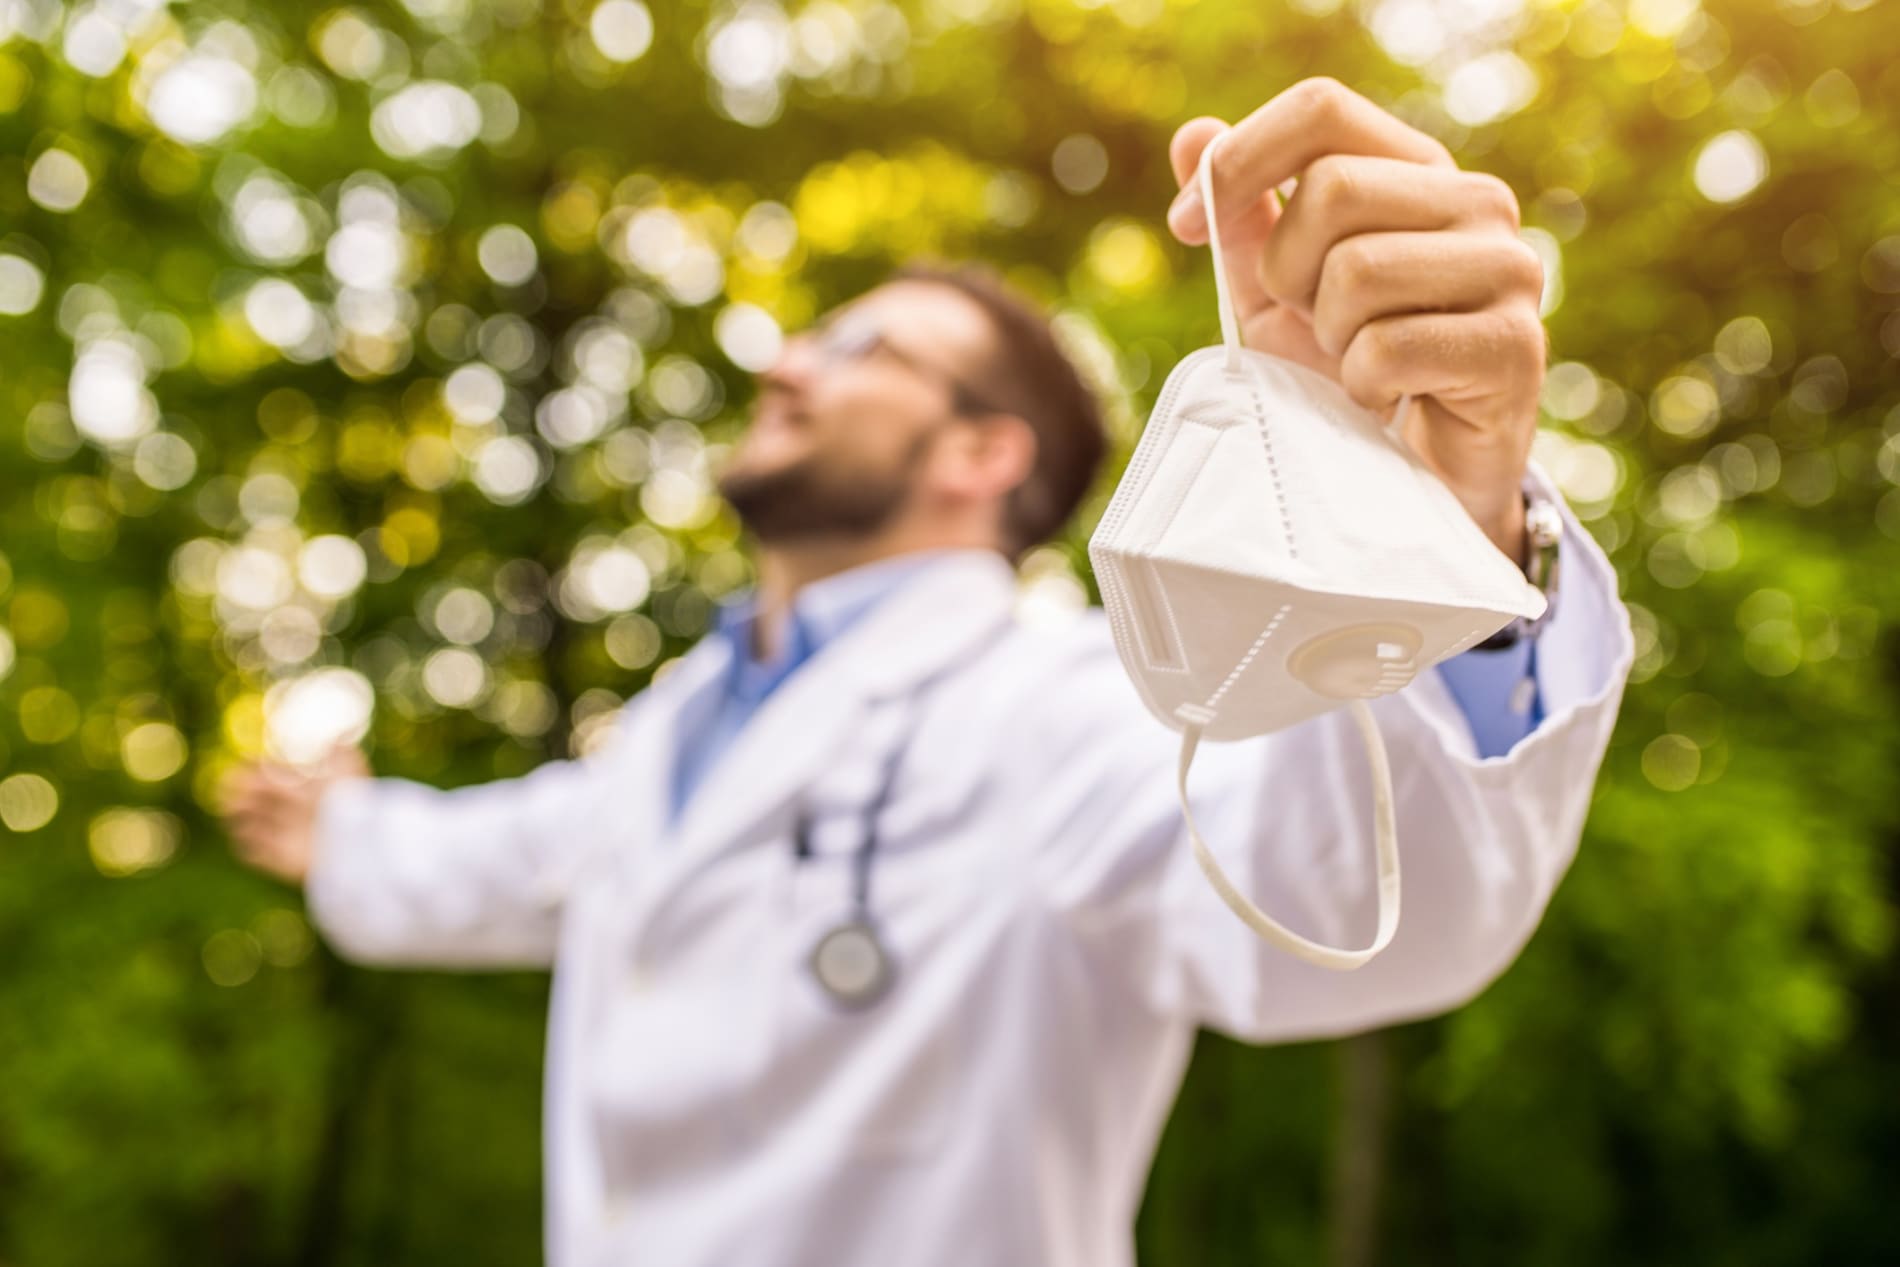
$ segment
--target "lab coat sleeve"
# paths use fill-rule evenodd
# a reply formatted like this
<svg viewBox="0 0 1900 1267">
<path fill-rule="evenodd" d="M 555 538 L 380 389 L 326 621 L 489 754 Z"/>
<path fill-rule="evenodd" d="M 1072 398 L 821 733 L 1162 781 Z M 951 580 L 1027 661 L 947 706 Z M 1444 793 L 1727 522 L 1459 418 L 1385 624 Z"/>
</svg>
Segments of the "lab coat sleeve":
<svg viewBox="0 0 1900 1267">
<path fill-rule="evenodd" d="M 1256 1042 L 1336 1036 L 1448 1010 L 1475 996 L 1508 967 L 1531 935 L 1575 853 L 1633 655 L 1630 628 L 1608 560 L 1572 518 L 1561 553 L 1562 601 L 1540 638 L 1536 662 L 1546 717 L 1504 755 L 1481 759 L 1467 721 L 1438 674 L 1423 674 L 1408 689 L 1374 704 L 1393 772 L 1403 879 L 1402 914 L 1396 938 L 1380 956 L 1353 972 L 1317 968 L 1261 941 L 1224 906 L 1198 869 L 1181 829 L 1171 759 L 1137 778 L 1128 762 L 1111 758 L 1101 767 L 1116 786 L 1097 786 L 1102 846 L 1070 859 L 1056 885 L 1102 969 L 1117 975 L 1147 1008 Z M 1202 834 L 1240 890 L 1295 931 L 1339 947 L 1369 944 L 1377 921 L 1370 777 L 1361 740 L 1348 714 L 1341 710 L 1263 739 L 1203 747 L 1189 783 Z"/>
<path fill-rule="evenodd" d="M 593 844 L 601 817 L 587 808 L 606 791 L 616 743 L 583 760 L 550 762 L 525 776 L 447 792 L 400 779 L 361 779 L 334 786 L 320 801 L 312 869 L 305 883 L 313 922 L 339 954 L 363 964 L 444 967 L 546 967 L 553 962 L 562 897 Z"/>
</svg>

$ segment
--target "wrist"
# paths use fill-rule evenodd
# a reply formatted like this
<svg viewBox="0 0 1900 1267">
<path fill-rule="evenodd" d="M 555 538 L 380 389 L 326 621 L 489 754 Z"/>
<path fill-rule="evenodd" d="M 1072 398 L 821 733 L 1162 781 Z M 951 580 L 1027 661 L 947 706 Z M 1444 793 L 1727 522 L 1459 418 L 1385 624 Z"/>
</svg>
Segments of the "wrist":
<svg viewBox="0 0 1900 1267">
<path fill-rule="evenodd" d="M 1498 509 L 1478 523 L 1495 546 L 1520 569 L 1525 568 L 1529 560 L 1531 548 L 1527 526 L 1525 497 L 1515 485 Z"/>
<path fill-rule="evenodd" d="M 1556 502 L 1536 488 L 1527 479 L 1519 495 L 1519 550 L 1513 557 L 1530 584 L 1540 591 L 1546 599 L 1546 610 L 1535 619 L 1517 618 L 1475 647 L 1479 650 L 1493 651 L 1512 646 L 1522 640 L 1534 639 L 1555 614 L 1557 600 L 1560 545 L 1564 529 L 1562 514 Z"/>
<path fill-rule="evenodd" d="M 1505 509 L 1484 526 L 1484 534 L 1520 569 L 1530 560 L 1531 547 L 1530 536 L 1524 525 L 1524 497 L 1513 490 L 1511 500 Z"/>
</svg>

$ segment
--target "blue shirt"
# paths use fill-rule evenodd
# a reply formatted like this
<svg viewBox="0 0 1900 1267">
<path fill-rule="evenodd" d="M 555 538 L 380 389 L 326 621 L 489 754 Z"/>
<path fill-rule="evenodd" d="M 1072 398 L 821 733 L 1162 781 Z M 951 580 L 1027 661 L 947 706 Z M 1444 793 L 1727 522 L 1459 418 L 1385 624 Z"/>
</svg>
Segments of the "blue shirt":
<svg viewBox="0 0 1900 1267">
<path fill-rule="evenodd" d="M 927 565 L 941 552 L 919 551 L 862 565 L 805 586 L 794 597 L 782 647 L 771 660 L 759 660 L 755 650 L 760 613 L 753 595 L 720 606 L 711 636 L 728 642 L 732 658 L 726 680 L 708 715 L 685 728 L 674 766 L 671 811 L 676 820 L 703 778 L 777 687 L 828 643 L 856 623 L 909 576 Z"/>
<path fill-rule="evenodd" d="M 748 596 L 720 607 L 712 636 L 730 644 L 731 663 L 724 685 L 704 717 L 687 726 L 674 764 L 671 810 L 676 819 L 704 777 L 773 692 L 799 667 L 868 613 L 906 579 L 940 554 L 925 550 L 862 565 L 803 587 L 794 598 L 782 648 L 770 660 L 759 660 L 754 649 L 759 615 L 755 597 Z M 1511 648 L 1495 652 L 1469 651 L 1439 665 L 1445 683 L 1467 719 L 1481 757 L 1503 755 L 1543 719 L 1534 676 L 1534 644 L 1524 640 Z"/>
</svg>

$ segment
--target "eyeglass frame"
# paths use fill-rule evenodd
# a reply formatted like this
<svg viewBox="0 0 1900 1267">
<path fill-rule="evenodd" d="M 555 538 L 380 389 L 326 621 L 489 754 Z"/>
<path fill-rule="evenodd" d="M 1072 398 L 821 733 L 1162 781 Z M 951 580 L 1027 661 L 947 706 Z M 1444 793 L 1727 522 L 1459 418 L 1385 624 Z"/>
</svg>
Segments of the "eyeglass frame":
<svg viewBox="0 0 1900 1267">
<path fill-rule="evenodd" d="M 921 359 L 892 342 L 877 319 L 868 313 L 848 311 L 823 319 L 808 333 L 820 358 L 827 364 L 861 361 L 880 350 L 912 371 L 941 385 L 950 392 L 952 413 L 959 417 L 972 418 L 1012 412 L 994 405 L 957 375 Z"/>
</svg>

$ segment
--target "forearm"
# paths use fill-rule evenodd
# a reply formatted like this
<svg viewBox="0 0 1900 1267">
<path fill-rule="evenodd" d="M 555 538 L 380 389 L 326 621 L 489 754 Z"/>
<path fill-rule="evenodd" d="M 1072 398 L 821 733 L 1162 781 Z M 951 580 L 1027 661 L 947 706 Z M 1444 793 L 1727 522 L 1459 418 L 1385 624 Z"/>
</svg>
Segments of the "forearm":
<svg viewBox="0 0 1900 1267">
<path fill-rule="evenodd" d="M 1169 924 L 1183 940 L 1182 956 L 1202 975 L 1210 1022 L 1259 1040 L 1322 1036 L 1444 1010 L 1475 994 L 1509 965 L 1534 928 L 1573 856 L 1631 659 L 1631 638 L 1609 565 L 1573 520 L 1566 554 L 1564 603 L 1539 637 L 1537 659 L 1545 718 L 1503 754 L 1485 758 L 1459 705 L 1437 674 L 1376 705 L 1393 771 L 1403 878 L 1403 912 L 1396 938 L 1384 953 L 1353 973 L 1316 969 L 1246 937 L 1187 867 L 1174 878 Z M 1368 940 L 1376 907 L 1369 783 L 1364 756 L 1347 718 L 1335 713 L 1227 757 L 1201 798 L 1222 821 L 1206 828 L 1235 882 L 1303 933 L 1339 946 Z"/>
<path fill-rule="evenodd" d="M 333 786 L 321 802 L 307 896 L 315 924 L 342 955 L 365 963 L 425 966 L 545 966 L 553 960 L 561 902 L 574 867 L 585 858 L 586 840 L 572 836 L 574 800 L 582 792 L 581 767 L 557 762 L 526 778 L 446 792 L 395 779 L 358 780 Z"/>
</svg>

